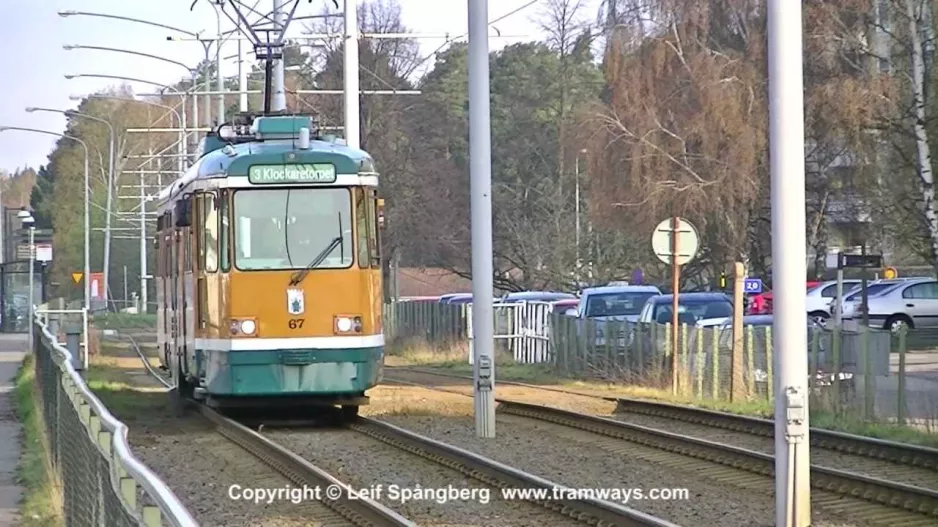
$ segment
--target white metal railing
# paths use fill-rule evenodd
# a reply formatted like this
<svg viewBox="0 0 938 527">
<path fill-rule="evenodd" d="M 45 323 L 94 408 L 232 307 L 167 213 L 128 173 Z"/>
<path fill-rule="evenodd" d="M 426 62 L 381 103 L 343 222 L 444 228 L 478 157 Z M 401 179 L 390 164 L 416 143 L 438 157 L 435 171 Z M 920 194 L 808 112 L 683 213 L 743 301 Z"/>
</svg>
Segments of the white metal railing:
<svg viewBox="0 0 938 527">
<path fill-rule="evenodd" d="M 87 370 L 89 362 L 89 323 L 88 310 L 85 306 L 80 309 L 51 309 L 34 306 L 34 313 L 38 320 L 41 320 L 43 325 L 48 329 L 49 319 L 49 315 L 57 315 L 80 314 L 82 318 L 82 347 L 81 358 L 84 369 Z M 32 340 L 29 345 L 32 347 Z M 58 338 L 54 334 L 53 338 Z M 32 338 L 32 332 L 29 337 Z"/>
<path fill-rule="evenodd" d="M 553 304 L 546 302 L 527 301 L 515 303 L 496 303 L 493 307 L 495 322 L 494 340 L 504 341 L 506 349 L 512 355 L 515 362 L 526 364 L 551 362 L 550 331 L 550 316 L 553 311 Z M 473 364 L 474 350 L 473 346 L 472 303 L 467 303 L 466 319 L 469 348 L 468 358 L 469 364 Z"/>
<path fill-rule="evenodd" d="M 128 525 L 188 527 L 198 525 L 189 512 L 163 481 L 131 453 L 126 425 L 113 416 L 87 385 L 72 363 L 73 356 L 50 331 L 48 325 L 49 315 L 75 313 L 75 310 L 39 310 L 33 331 L 39 330 L 35 344 L 37 379 L 43 399 L 43 419 L 51 436 L 52 461 L 64 485 L 66 523 L 82 524 L 88 521 L 103 525 Z M 79 421 L 87 434 L 87 439 L 81 439 L 79 429 L 74 428 Z M 105 475 L 100 467 L 99 458 L 104 459 L 109 475 Z M 104 506 L 76 502 L 92 500 Z M 80 309 L 86 321 L 88 312 Z M 88 517 L 88 509 L 92 509 L 94 516 Z M 90 459 L 84 452 L 92 452 Z"/>
</svg>

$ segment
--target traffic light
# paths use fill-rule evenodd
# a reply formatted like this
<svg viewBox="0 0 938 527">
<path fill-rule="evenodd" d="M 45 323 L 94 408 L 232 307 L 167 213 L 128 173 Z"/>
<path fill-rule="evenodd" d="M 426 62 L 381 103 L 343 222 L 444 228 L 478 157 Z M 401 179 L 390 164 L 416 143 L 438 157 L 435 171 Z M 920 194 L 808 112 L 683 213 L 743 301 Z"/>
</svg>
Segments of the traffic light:
<svg viewBox="0 0 938 527">
<path fill-rule="evenodd" d="M 724 290 L 726 287 L 727 280 L 727 276 L 725 272 L 721 272 L 720 279 L 720 283 L 719 287 Z"/>
</svg>

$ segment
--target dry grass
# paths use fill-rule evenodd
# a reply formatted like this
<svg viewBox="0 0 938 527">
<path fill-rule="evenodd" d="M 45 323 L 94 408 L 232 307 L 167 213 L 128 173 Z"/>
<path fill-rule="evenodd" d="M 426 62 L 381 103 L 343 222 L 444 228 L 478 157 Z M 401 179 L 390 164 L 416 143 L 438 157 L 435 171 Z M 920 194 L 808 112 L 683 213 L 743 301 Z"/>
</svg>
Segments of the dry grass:
<svg viewBox="0 0 938 527">
<path fill-rule="evenodd" d="M 387 385 L 381 385 L 368 392 L 371 399 L 371 404 L 360 409 L 363 415 L 376 416 L 463 416 L 472 415 L 473 409 L 471 400 L 463 396 L 445 393 L 424 388 L 407 386 Z"/>
<path fill-rule="evenodd" d="M 49 461 L 50 448 L 43 423 L 39 396 L 35 380 L 34 363 L 34 356 L 27 355 L 15 380 L 16 413 L 23 426 L 23 451 L 17 474 L 24 491 L 20 506 L 20 525 L 27 527 L 58 527 L 64 525 L 63 508 L 62 487 Z"/>
</svg>

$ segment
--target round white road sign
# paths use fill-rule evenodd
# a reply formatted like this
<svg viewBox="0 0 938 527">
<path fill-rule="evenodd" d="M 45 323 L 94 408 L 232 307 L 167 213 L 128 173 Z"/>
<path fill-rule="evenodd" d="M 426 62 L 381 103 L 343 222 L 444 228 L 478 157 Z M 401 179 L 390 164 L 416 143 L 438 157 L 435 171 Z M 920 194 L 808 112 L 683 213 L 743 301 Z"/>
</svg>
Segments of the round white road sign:
<svg viewBox="0 0 938 527">
<path fill-rule="evenodd" d="M 692 223 L 679 217 L 677 228 L 677 254 L 676 261 L 677 265 L 685 265 L 693 259 L 699 248 L 699 239 L 698 232 Z M 671 263 L 672 239 L 673 232 L 672 219 L 668 218 L 657 225 L 652 237 L 652 247 L 657 257 L 663 262 L 669 264 Z"/>
</svg>

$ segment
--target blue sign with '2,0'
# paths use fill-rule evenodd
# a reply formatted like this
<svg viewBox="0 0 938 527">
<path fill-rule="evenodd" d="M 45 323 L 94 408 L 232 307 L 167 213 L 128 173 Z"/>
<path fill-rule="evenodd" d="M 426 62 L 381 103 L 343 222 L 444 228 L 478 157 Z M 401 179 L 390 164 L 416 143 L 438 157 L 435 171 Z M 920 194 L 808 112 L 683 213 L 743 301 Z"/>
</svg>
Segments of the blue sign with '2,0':
<svg viewBox="0 0 938 527">
<path fill-rule="evenodd" d="M 745 278 L 744 281 L 744 293 L 762 293 L 762 283 L 761 279 L 755 278 Z"/>
</svg>

